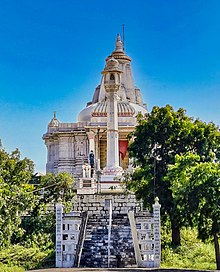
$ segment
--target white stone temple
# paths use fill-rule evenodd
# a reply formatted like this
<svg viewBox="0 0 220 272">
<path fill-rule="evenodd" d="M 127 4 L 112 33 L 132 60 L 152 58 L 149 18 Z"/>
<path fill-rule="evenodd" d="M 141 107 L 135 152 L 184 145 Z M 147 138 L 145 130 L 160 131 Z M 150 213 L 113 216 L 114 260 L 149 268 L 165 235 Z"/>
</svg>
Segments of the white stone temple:
<svg viewBox="0 0 220 272">
<path fill-rule="evenodd" d="M 123 44 L 118 34 L 116 42 L 116 47 L 112 54 L 106 58 L 106 64 L 102 72 L 101 84 L 96 87 L 92 101 L 78 114 L 78 123 L 61 123 L 57 118 L 55 113 L 48 126 L 48 130 L 43 136 L 48 151 L 46 171 L 51 173 L 68 172 L 74 176 L 77 190 L 72 211 L 64 215 L 62 203 L 57 203 L 56 210 L 56 267 L 159 267 L 160 263 L 160 205 L 157 198 L 153 206 L 153 214 L 143 209 L 141 203 L 137 201 L 133 193 L 124 192 L 122 185 L 123 173 L 131 167 L 127 152 L 128 142 L 127 135 L 134 130 L 137 123 L 136 116 L 140 113 L 144 114 L 148 111 L 143 103 L 140 91 L 134 84 L 131 68 L 131 58 L 123 51 Z"/>
<path fill-rule="evenodd" d="M 83 165 L 90 164 L 89 156 L 92 150 L 94 155 L 94 175 L 97 170 L 104 170 L 101 179 L 101 183 L 105 184 L 107 189 L 113 181 L 112 177 L 116 175 L 120 176 L 124 170 L 128 168 L 129 162 L 127 151 L 128 142 L 127 135 L 132 131 L 136 125 L 136 117 L 139 112 L 146 113 L 146 108 L 142 100 L 141 92 L 134 84 L 131 67 L 131 58 L 127 56 L 123 49 L 123 44 L 118 34 L 116 42 L 116 47 L 112 54 L 106 58 L 106 64 L 102 74 L 101 83 L 96 88 L 91 102 L 88 102 L 86 107 L 78 114 L 78 123 L 61 123 L 56 116 L 56 112 L 48 125 L 48 130 L 43 136 L 48 151 L 47 159 L 46 172 L 56 173 L 61 172 L 68 172 L 73 174 L 76 180 L 82 177 L 83 173 Z"/>
</svg>

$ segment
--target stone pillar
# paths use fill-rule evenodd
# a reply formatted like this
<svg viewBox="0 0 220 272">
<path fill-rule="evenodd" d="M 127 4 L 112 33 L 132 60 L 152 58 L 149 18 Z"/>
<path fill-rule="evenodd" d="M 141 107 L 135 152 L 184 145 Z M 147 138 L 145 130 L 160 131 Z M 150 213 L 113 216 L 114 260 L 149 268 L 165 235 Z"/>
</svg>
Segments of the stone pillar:
<svg viewBox="0 0 220 272">
<path fill-rule="evenodd" d="M 45 142 L 47 149 L 47 158 L 46 169 L 46 173 L 54 173 L 53 168 L 53 164 L 51 162 L 51 144 L 47 139 Z"/>
<path fill-rule="evenodd" d="M 87 132 L 87 133 L 89 141 L 89 153 L 91 151 L 95 152 L 95 136 L 94 132 L 91 131 Z M 95 154 L 95 157 L 97 157 L 97 154 Z"/>
<path fill-rule="evenodd" d="M 155 204 L 153 204 L 153 208 L 154 226 L 154 267 L 160 267 L 161 255 L 161 246 L 160 229 L 160 209 L 161 205 L 159 203 L 159 199 L 157 196 L 155 199 Z"/>
<path fill-rule="evenodd" d="M 107 162 L 106 169 L 104 169 L 104 173 L 109 174 L 113 174 L 117 172 L 123 171 L 119 166 L 119 150 L 118 146 L 119 142 L 118 123 L 118 117 L 117 102 L 118 96 L 117 94 L 119 90 L 120 86 L 120 79 L 122 71 L 119 68 L 119 63 L 115 58 L 110 58 L 107 62 L 104 70 L 102 73 L 104 76 L 104 85 L 106 93 L 107 99 Z"/>
<path fill-rule="evenodd" d="M 63 267 L 62 250 L 62 227 L 63 223 L 62 221 L 63 205 L 58 203 L 56 206 L 56 267 Z"/>
<path fill-rule="evenodd" d="M 110 169 L 118 168 L 119 166 L 119 157 L 118 138 L 118 123 L 117 102 L 117 91 L 113 89 L 107 93 L 107 168 Z"/>
</svg>

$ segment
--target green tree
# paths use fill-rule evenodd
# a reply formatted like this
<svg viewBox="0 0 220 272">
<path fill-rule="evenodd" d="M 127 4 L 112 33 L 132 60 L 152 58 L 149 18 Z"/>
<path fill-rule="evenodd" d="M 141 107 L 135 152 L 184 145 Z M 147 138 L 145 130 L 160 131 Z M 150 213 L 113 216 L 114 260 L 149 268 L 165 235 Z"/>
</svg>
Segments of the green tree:
<svg viewBox="0 0 220 272">
<path fill-rule="evenodd" d="M 175 245 L 180 245 L 180 234 L 181 220 L 179 216 L 178 208 L 174 204 L 174 200 L 170 186 L 170 181 L 163 178 L 167 175 L 168 169 L 168 165 L 175 163 L 175 154 L 184 154 L 189 151 L 198 153 L 201 157 L 203 161 L 212 161 L 215 157 L 216 161 L 220 156 L 220 134 L 218 128 L 212 123 L 207 124 L 199 120 L 194 120 L 186 116 L 184 108 L 176 111 L 169 105 L 163 107 L 153 107 L 152 112 L 142 116 L 138 116 L 138 125 L 131 136 L 132 141 L 129 147 L 130 157 L 134 157 L 134 165 L 137 167 L 131 178 L 127 183 L 128 188 L 134 190 L 138 198 L 142 198 L 146 205 L 150 205 L 157 194 L 159 198 L 162 206 L 161 211 L 163 220 L 168 217 L 170 219 L 172 231 L 172 243 Z"/>
<path fill-rule="evenodd" d="M 180 217 L 185 224 L 189 224 L 198 228 L 198 237 L 204 241 L 212 237 L 214 242 L 216 259 L 217 269 L 220 269 L 219 235 L 220 233 L 220 164 L 215 162 L 201 162 L 200 157 L 194 154 L 187 154 L 183 156 L 176 156 L 176 161 L 175 165 L 169 167 L 169 170 L 166 179 L 170 181 L 171 185 L 172 194 L 179 211 Z"/>
<path fill-rule="evenodd" d="M 63 172 L 61 173 L 55 174 L 49 173 L 43 176 L 39 177 L 39 183 L 35 191 L 38 198 L 37 204 L 35 206 L 35 210 L 43 208 L 49 204 L 50 205 L 55 205 L 58 201 L 62 201 L 66 208 L 72 208 L 73 198 L 75 194 L 73 185 L 74 181 L 74 179 L 72 175 L 68 173 Z"/>
<path fill-rule="evenodd" d="M 60 173 L 56 175 L 50 174 L 36 178 L 33 174 L 34 169 L 34 165 L 32 161 L 26 158 L 22 159 L 20 153 L 17 149 L 11 153 L 7 153 L 0 144 L 0 245 L 1 253 L 6 252 L 13 252 L 8 258 L 6 253 L 1 262 L 12 264 L 22 264 L 27 268 L 43 265 L 45 258 L 51 262 L 54 257 L 55 223 L 55 205 L 58 201 L 62 201 L 66 208 L 71 208 L 74 194 L 73 185 L 73 177 L 66 173 Z M 30 252 L 30 256 L 27 257 L 27 252 Z"/>
<path fill-rule="evenodd" d="M 59 173 L 55 175 L 50 173 L 39 177 L 37 186 L 36 186 L 34 191 L 35 197 L 35 202 L 34 206 L 32 210 L 23 220 L 23 226 L 25 230 L 25 239 L 35 239 L 34 236 L 38 235 L 49 234 L 51 237 L 51 239 L 54 239 L 55 231 L 55 206 L 58 201 L 62 202 L 66 210 L 71 209 L 73 204 L 73 198 L 75 194 L 73 186 L 73 176 L 68 173 Z"/>
<path fill-rule="evenodd" d="M 0 247 L 7 246 L 12 242 L 22 235 L 23 231 L 20 224 L 21 224 L 22 216 L 28 211 L 32 209 L 34 202 L 34 198 L 33 193 L 34 187 L 29 182 L 32 176 L 34 167 L 33 162 L 27 158 L 21 159 L 21 154 L 17 149 L 10 154 L 6 152 L 3 148 L 0 148 Z"/>
</svg>

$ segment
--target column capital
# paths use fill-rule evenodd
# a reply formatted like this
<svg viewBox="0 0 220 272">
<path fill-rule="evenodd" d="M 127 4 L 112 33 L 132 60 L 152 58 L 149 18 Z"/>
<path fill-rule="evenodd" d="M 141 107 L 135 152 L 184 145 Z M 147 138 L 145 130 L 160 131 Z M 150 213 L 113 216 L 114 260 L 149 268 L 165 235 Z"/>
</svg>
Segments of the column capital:
<svg viewBox="0 0 220 272">
<path fill-rule="evenodd" d="M 95 138 L 95 132 L 91 131 L 88 131 L 87 134 L 89 140 L 91 140 Z"/>
</svg>

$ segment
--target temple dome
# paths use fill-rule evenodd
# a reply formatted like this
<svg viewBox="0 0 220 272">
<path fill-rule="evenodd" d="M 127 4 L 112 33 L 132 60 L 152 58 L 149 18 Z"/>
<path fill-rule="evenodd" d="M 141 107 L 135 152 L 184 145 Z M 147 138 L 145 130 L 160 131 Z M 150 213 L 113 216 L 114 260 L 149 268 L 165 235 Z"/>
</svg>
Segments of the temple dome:
<svg viewBox="0 0 220 272">
<path fill-rule="evenodd" d="M 118 101 L 117 106 L 118 115 L 119 117 L 132 116 L 135 114 L 135 110 L 129 103 L 122 101 Z M 107 105 L 106 101 L 102 101 L 102 102 L 97 103 L 96 108 L 95 106 L 93 113 L 92 111 L 92 116 L 98 116 L 96 117 L 105 116 L 106 118 L 107 114 Z"/>
<path fill-rule="evenodd" d="M 87 122 L 91 121 L 92 113 L 94 109 L 97 104 L 98 103 L 90 105 L 89 106 L 85 108 L 79 113 L 78 117 L 78 121 L 81 122 Z"/>
<path fill-rule="evenodd" d="M 91 105 L 87 107 L 80 112 L 78 116 L 78 121 L 81 122 L 90 122 L 92 117 L 107 117 L 107 104 L 105 100 Z M 138 113 L 142 113 L 143 115 L 148 112 L 147 111 L 146 109 L 138 105 L 133 103 L 129 103 L 125 101 L 118 101 L 117 106 L 118 112 L 118 116 L 121 117 L 135 117 Z"/>
<path fill-rule="evenodd" d="M 147 113 L 147 109 L 146 108 L 134 103 L 130 103 L 130 105 L 134 108 L 135 112 L 135 116 L 140 113 L 143 115 L 145 115 Z"/>
</svg>

